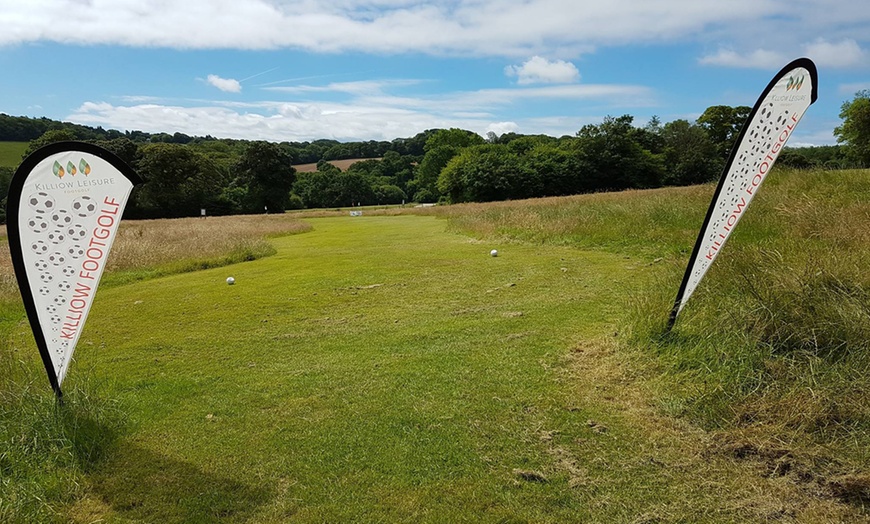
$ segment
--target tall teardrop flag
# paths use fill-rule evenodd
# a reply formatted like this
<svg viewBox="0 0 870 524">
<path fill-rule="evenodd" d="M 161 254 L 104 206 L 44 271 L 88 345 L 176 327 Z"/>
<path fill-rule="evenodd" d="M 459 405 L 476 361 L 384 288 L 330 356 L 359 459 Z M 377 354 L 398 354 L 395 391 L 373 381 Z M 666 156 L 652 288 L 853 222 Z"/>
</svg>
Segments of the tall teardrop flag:
<svg viewBox="0 0 870 524">
<path fill-rule="evenodd" d="M 76 142 L 58 142 L 41 148 L 26 158 L 14 174 L 9 188 L 7 206 L 7 233 L 13 265 L 27 315 L 51 385 L 58 397 L 62 395 L 61 387 L 90 309 L 132 187 L 142 181 L 136 173 L 115 155 L 95 145 Z"/>
<path fill-rule="evenodd" d="M 800 58 L 786 65 L 769 83 L 752 109 L 728 159 L 698 237 L 668 321 L 667 330 L 671 329 L 678 315 L 719 253 L 749 205 L 800 120 L 810 105 L 816 101 L 818 88 L 817 69 L 809 58 Z"/>
</svg>

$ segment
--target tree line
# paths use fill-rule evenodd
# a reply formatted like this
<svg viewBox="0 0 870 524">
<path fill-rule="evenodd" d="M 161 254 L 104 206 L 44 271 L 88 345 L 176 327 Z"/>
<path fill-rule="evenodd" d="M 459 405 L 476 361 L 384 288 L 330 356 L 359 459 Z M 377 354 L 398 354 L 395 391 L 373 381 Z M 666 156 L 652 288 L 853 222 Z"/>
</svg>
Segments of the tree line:
<svg viewBox="0 0 870 524">
<path fill-rule="evenodd" d="M 604 118 L 601 123 L 583 126 L 575 135 L 557 137 L 511 133 L 482 136 L 463 129 L 435 129 L 391 141 L 340 142 L 332 140 L 281 143 L 197 137 L 182 134 L 126 132 L 0 114 L 0 140 L 30 140 L 27 154 L 46 144 L 62 140 L 86 140 L 110 150 L 138 171 L 148 182 L 135 189 L 125 215 L 130 218 L 158 218 L 198 216 L 203 208 L 210 215 L 249 213 L 281 213 L 289 209 L 338 207 L 411 202 L 481 202 L 702 183 L 717 179 L 751 108 L 745 106 L 710 106 L 696 121 L 680 120 L 663 123 L 656 117 L 639 127 L 630 115 Z M 816 167 L 838 168 L 870 166 L 870 92 L 863 91 L 842 106 L 843 123 L 835 132 L 841 145 L 785 149 L 777 163 L 799 168 Z M 0 167 L 0 216 L 2 220 L 11 171 Z M 341 171 L 327 161 L 350 158 L 366 158 Z M 297 174 L 292 165 L 317 162 L 317 171 Z"/>
</svg>

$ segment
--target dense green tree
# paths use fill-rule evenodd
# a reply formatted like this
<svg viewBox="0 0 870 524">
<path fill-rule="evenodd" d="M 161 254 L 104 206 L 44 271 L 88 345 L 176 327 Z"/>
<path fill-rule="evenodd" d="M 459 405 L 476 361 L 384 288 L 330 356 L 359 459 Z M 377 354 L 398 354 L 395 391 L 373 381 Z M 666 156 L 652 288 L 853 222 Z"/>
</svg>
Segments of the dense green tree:
<svg viewBox="0 0 870 524">
<path fill-rule="evenodd" d="M 0 140 L 5 141 L 13 141 L 22 142 L 34 140 L 44 134 L 49 128 L 50 121 L 47 119 L 35 119 L 24 117 L 17 117 L 4 114 L 0 114 Z"/>
<path fill-rule="evenodd" d="M 378 175 L 386 177 L 389 181 L 389 184 L 397 186 L 404 192 L 406 192 L 408 182 L 413 179 L 415 167 L 418 157 L 411 155 L 401 155 L 397 152 L 393 151 L 388 151 L 384 155 L 380 163 L 381 168 Z"/>
<path fill-rule="evenodd" d="M 288 204 L 287 209 L 290 210 L 297 210 L 305 208 L 302 198 L 298 195 L 291 193 L 291 194 L 288 200 Z"/>
<path fill-rule="evenodd" d="M 107 140 L 124 136 L 121 132 L 114 130 L 106 130 L 101 127 L 94 128 L 67 122 L 61 122 L 44 118 L 15 117 L 0 113 L 0 141 L 30 141 L 38 138 L 50 130 L 66 130 L 81 140 L 96 140 L 100 139 Z"/>
<path fill-rule="evenodd" d="M 558 139 L 544 135 L 522 135 L 522 136 L 514 134 L 514 137 L 509 141 L 499 142 L 507 145 L 510 151 L 519 155 L 523 155 L 537 147 L 544 144 L 556 144 Z"/>
<path fill-rule="evenodd" d="M 835 128 L 834 133 L 839 143 L 844 145 L 848 157 L 862 167 L 870 166 L 870 90 L 863 90 L 856 93 L 853 99 L 842 104 L 839 117 L 844 120 L 841 125 Z"/>
<path fill-rule="evenodd" d="M 8 193 L 11 181 L 14 171 L 11 167 L 6 167 L 0 166 L 0 224 L 5 223 L 6 215 L 6 209 Z"/>
<path fill-rule="evenodd" d="M 130 217 L 168 217 L 199 216 L 201 207 L 209 210 L 214 205 L 229 182 L 228 175 L 207 157 L 196 152 L 185 146 L 161 143 L 144 145 L 140 149 L 141 157 L 138 163 L 139 172 L 147 181 L 134 190 L 133 206 L 129 213 Z"/>
<path fill-rule="evenodd" d="M 749 106 L 741 106 L 733 107 L 725 105 L 715 105 L 707 108 L 697 120 L 697 124 L 706 130 L 715 144 L 718 156 L 723 160 L 727 160 L 738 136 L 745 124 L 751 110 Z"/>
<path fill-rule="evenodd" d="M 292 188 L 292 193 L 298 195 L 302 200 L 305 208 L 321 208 L 328 207 L 327 198 L 327 194 L 330 182 L 330 175 L 318 171 L 310 172 L 298 173 L 296 181 Z"/>
<path fill-rule="evenodd" d="M 28 147 L 23 154 L 23 158 L 25 158 L 43 146 L 53 143 L 65 141 L 76 140 L 77 138 L 75 134 L 71 131 L 66 129 L 52 129 L 47 131 L 39 137 L 30 141 Z"/>
<path fill-rule="evenodd" d="M 407 199 L 405 192 L 400 187 L 393 185 L 378 185 L 380 186 L 373 186 L 374 198 L 377 204 L 382 204 L 386 205 L 391 204 L 403 204 Z"/>
<path fill-rule="evenodd" d="M 648 122 L 643 128 L 636 128 L 634 132 L 634 137 L 641 147 L 654 154 L 660 154 L 664 153 L 665 143 L 663 135 L 664 128 L 658 116 L 653 115 Z"/>
<path fill-rule="evenodd" d="M 337 175 L 342 171 L 340 169 L 331 163 L 326 160 L 319 160 L 316 166 L 318 171 L 322 173 L 328 174 L 332 174 Z"/>
<path fill-rule="evenodd" d="M 194 150 L 208 156 L 215 162 L 230 172 L 238 162 L 245 147 L 248 142 L 219 140 L 209 140 L 195 139 L 187 145 Z"/>
<path fill-rule="evenodd" d="M 777 157 L 776 165 L 798 169 L 807 169 L 815 166 L 815 163 L 799 149 L 788 148 L 784 148 Z"/>
<path fill-rule="evenodd" d="M 786 148 L 786 151 L 794 151 L 809 160 L 813 166 L 822 167 L 833 169 L 851 168 L 856 167 L 856 163 L 847 157 L 847 147 L 839 145 L 824 145 L 822 146 L 815 146 L 795 148 L 791 147 Z"/>
<path fill-rule="evenodd" d="M 500 144 L 485 144 L 465 148 L 450 160 L 439 176 L 438 188 L 441 193 L 446 195 L 452 203 L 469 201 L 482 202 L 522 198 L 537 196 L 541 191 L 537 173 L 521 162 L 519 156 L 511 152 L 507 146 Z"/>
<path fill-rule="evenodd" d="M 332 201 L 331 205 L 337 207 L 359 205 L 370 205 L 376 203 L 374 190 L 368 180 L 361 174 L 343 172 L 333 178 L 329 194 Z"/>
<path fill-rule="evenodd" d="M 648 188 L 661 186 L 664 170 L 661 157 L 643 148 L 637 140 L 637 129 L 632 126 L 633 118 L 629 114 L 616 118 L 608 116 L 600 125 L 586 125 L 578 133 L 574 145 L 583 175 L 583 191 L 604 190 L 618 190 L 632 188 Z"/>
<path fill-rule="evenodd" d="M 318 171 L 309 173 L 300 173 L 291 191 L 300 197 L 307 208 L 347 207 L 357 205 L 369 205 L 377 203 L 375 193 L 367 178 L 360 173 L 352 172 L 325 172 Z"/>
<path fill-rule="evenodd" d="M 135 170 L 137 166 L 139 151 L 139 146 L 128 138 L 124 137 L 121 137 L 109 140 L 101 140 L 95 141 L 95 144 L 113 153 Z"/>
<path fill-rule="evenodd" d="M 706 131 L 700 126 L 681 119 L 669 123 L 663 126 L 660 134 L 663 140 L 665 172 L 662 182 L 666 185 L 685 185 L 702 183 L 717 179 L 721 174 L 725 162 L 717 154 L 716 146 Z"/>
<path fill-rule="evenodd" d="M 400 138 L 396 139 L 391 142 L 391 150 L 395 151 L 402 156 L 415 156 L 422 157 L 425 153 L 425 144 L 432 135 L 438 131 L 437 129 L 431 129 L 418 133 L 414 137 L 406 138 Z"/>
<path fill-rule="evenodd" d="M 527 170 L 536 174 L 540 185 L 537 192 L 527 196 L 559 196 L 580 193 L 587 189 L 583 183 L 581 166 L 577 155 L 553 143 L 540 143 L 520 157 Z M 516 140 L 508 145 L 509 149 L 515 144 Z"/>
<path fill-rule="evenodd" d="M 246 196 L 243 207 L 244 212 L 257 213 L 264 211 L 271 213 L 283 213 L 287 208 L 289 202 L 290 190 L 295 180 L 296 173 L 292 165 L 290 157 L 286 151 L 277 144 L 261 141 L 249 143 L 243 151 L 233 170 L 238 186 L 246 188 Z"/>
<path fill-rule="evenodd" d="M 429 137 L 424 148 L 425 154 L 416 171 L 412 187 L 416 193 L 414 199 L 421 202 L 434 201 L 433 196 L 438 195 L 437 182 L 442 170 L 446 167 L 448 162 L 464 148 L 475 145 L 485 144 L 484 138 L 470 131 L 455 128 L 438 130 Z"/>
</svg>

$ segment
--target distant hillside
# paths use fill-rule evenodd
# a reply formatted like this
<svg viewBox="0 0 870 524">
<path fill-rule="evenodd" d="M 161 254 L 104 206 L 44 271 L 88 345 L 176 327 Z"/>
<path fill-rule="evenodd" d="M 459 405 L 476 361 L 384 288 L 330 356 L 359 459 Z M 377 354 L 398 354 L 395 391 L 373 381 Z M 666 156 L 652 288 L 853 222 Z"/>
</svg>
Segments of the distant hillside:
<svg viewBox="0 0 870 524">
<path fill-rule="evenodd" d="M 22 157 L 28 146 L 28 142 L 0 142 L 0 167 L 6 167 L 17 168 L 21 161 Z"/>
<path fill-rule="evenodd" d="M 358 162 L 366 160 L 379 160 L 383 159 L 379 157 L 377 158 L 359 158 L 340 160 L 330 160 L 328 162 L 338 168 L 342 171 L 346 171 L 350 166 Z M 305 164 L 299 164 L 293 166 L 297 172 L 304 173 L 317 171 L 317 163 L 307 163 Z"/>
</svg>

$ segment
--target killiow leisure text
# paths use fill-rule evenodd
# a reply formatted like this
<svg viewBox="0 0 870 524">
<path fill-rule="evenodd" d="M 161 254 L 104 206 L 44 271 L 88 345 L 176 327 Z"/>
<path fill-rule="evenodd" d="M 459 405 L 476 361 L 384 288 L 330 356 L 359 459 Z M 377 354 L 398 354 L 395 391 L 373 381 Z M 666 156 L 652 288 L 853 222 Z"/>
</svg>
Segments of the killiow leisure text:
<svg viewBox="0 0 870 524">
<path fill-rule="evenodd" d="M 64 190 L 110 185 L 115 183 L 115 178 L 102 178 L 104 179 L 80 180 L 68 182 L 61 182 L 46 184 L 38 183 L 34 184 L 35 189 L 39 191 Z"/>
</svg>

